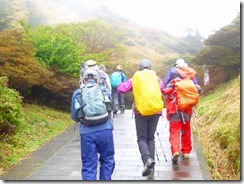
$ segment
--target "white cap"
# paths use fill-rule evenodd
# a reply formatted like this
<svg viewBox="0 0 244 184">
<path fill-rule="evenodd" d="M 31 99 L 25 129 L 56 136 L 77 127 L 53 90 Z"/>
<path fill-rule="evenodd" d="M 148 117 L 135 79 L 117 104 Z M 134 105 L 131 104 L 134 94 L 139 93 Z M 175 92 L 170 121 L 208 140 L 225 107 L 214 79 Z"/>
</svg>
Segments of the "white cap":
<svg viewBox="0 0 244 184">
<path fill-rule="evenodd" d="M 183 60 L 185 59 L 180 59 L 182 58 L 178 59 L 177 58 L 175 65 L 174 64 L 175 67 L 184 66 L 188 66 L 187 63 Z"/>
<path fill-rule="evenodd" d="M 86 63 L 88 67 L 95 66 L 97 64 L 96 61 L 92 60 L 88 60 Z"/>
</svg>

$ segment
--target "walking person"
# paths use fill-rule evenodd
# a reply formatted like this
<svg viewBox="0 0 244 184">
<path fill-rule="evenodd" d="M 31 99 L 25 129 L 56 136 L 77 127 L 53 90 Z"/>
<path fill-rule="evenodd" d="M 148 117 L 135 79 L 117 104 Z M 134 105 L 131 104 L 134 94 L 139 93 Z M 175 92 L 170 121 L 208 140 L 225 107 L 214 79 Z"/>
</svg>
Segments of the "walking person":
<svg viewBox="0 0 244 184">
<path fill-rule="evenodd" d="M 142 176 L 154 176 L 155 154 L 155 133 L 158 123 L 159 117 L 161 116 L 163 105 L 161 88 L 163 85 L 162 81 L 157 77 L 156 72 L 151 69 L 151 62 L 146 59 L 142 59 L 139 64 L 139 70 L 134 74 L 132 78 L 119 85 L 117 89 L 119 93 L 125 93 L 131 91 L 133 92 L 135 106 L 134 110 L 135 118 L 135 124 L 136 128 L 137 140 L 138 145 L 144 167 L 142 172 Z"/>
<path fill-rule="evenodd" d="M 113 132 L 113 126 L 110 111 L 113 109 L 108 110 L 104 102 L 104 101 L 111 100 L 111 95 L 110 90 L 104 87 L 99 86 L 98 83 L 99 78 L 96 70 L 92 69 L 87 69 L 83 76 L 83 80 L 84 86 L 80 89 L 80 93 L 74 97 L 72 95 L 72 101 L 73 107 L 70 107 L 78 111 L 73 113 L 76 117 L 72 119 L 81 123 L 80 128 L 81 155 L 82 165 L 82 180 L 97 180 L 97 170 L 98 160 L 100 162 L 99 180 L 111 180 L 111 176 L 114 170 L 115 164 L 114 156 L 115 152 L 114 147 Z M 73 93 L 77 94 L 77 90 Z"/>
<path fill-rule="evenodd" d="M 109 76 L 106 72 L 106 68 L 104 64 L 100 64 L 102 65 L 99 65 L 99 70 L 105 75 L 106 79 L 106 86 L 110 91 L 111 93 L 112 91 L 112 89 Z"/>
<path fill-rule="evenodd" d="M 170 127 L 169 130 L 170 134 L 169 139 L 171 146 L 172 162 L 177 164 L 178 158 L 181 154 L 184 159 L 189 159 L 189 156 L 192 149 L 191 126 L 190 122 L 193 111 L 193 107 L 198 101 L 198 97 L 201 90 L 201 87 L 197 84 L 197 80 L 195 76 L 196 72 L 192 69 L 188 67 L 187 63 L 182 59 L 178 59 L 174 65 L 170 70 L 166 76 L 164 83 L 165 88 L 163 90 L 163 94 L 165 95 L 166 99 L 167 118 L 170 123 Z M 180 92 L 176 90 L 182 83 L 183 79 L 188 79 L 186 82 L 190 84 L 186 86 L 182 86 L 184 93 L 188 96 L 187 100 L 183 100 L 185 104 L 181 104 L 180 101 L 181 95 L 176 94 Z M 184 70 L 185 74 L 182 74 L 181 70 Z"/>
<path fill-rule="evenodd" d="M 116 69 L 110 76 L 110 80 L 112 88 L 112 93 L 113 107 L 113 111 L 115 115 L 120 109 L 121 113 L 124 113 L 125 107 L 125 105 L 124 94 L 119 93 L 117 92 L 117 88 L 121 83 L 126 81 L 126 75 L 122 72 L 123 68 L 122 65 L 117 65 Z"/>
<path fill-rule="evenodd" d="M 96 70 L 98 74 L 99 80 L 99 84 L 100 86 L 104 86 L 108 88 L 109 89 L 111 89 L 111 85 L 109 79 L 109 77 L 107 80 L 106 73 L 98 68 L 100 67 L 98 66 L 96 61 L 91 59 L 85 62 L 85 67 L 82 68 L 80 72 L 80 86 L 82 87 L 84 85 L 83 82 L 83 77 L 84 73 L 88 68 Z"/>
<path fill-rule="evenodd" d="M 86 62 L 83 61 L 81 64 L 80 69 L 80 80 L 79 83 L 81 88 L 83 85 L 83 78 L 82 80 L 83 76 L 83 75 L 85 71 L 88 67 Z"/>
</svg>

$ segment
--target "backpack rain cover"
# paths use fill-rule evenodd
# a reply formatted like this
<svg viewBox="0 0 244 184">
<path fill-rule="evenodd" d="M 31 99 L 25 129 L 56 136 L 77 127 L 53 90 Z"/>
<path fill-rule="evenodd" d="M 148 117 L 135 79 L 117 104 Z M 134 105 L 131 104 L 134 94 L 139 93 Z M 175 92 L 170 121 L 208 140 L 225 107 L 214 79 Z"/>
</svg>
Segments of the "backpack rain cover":
<svg viewBox="0 0 244 184">
<path fill-rule="evenodd" d="M 132 83 L 133 93 L 136 109 L 142 114 L 140 115 L 146 116 L 153 115 L 161 112 L 163 108 L 164 104 L 163 105 L 162 95 L 159 82 L 158 81 L 158 77 L 155 72 L 155 71 L 147 69 L 143 69 L 145 70 L 138 71 L 135 73 L 132 79 Z"/>
</svg>

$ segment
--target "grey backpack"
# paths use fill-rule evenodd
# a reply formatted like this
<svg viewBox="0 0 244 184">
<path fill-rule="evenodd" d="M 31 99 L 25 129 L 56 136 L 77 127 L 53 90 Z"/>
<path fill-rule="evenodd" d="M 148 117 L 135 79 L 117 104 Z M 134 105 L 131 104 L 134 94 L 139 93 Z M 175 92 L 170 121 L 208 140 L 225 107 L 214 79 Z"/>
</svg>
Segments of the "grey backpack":
<svg viewBox="0 0 244 184">
<path fill-rule="evenodd" d="M 102 90 L 98 84 L 94 83 L 95 84 L 86 84 L 82 89 L 82 93 L 81 97 L 83 102 L 83 111 L 85 116 L 84 119 L 84 123 L 82 123 L 86 126 L 92 126 L 101 124 L 106 123 L 109 118 L 110 118 L 106 107 L 104 94 L 103 94 Z"/>
</svg>

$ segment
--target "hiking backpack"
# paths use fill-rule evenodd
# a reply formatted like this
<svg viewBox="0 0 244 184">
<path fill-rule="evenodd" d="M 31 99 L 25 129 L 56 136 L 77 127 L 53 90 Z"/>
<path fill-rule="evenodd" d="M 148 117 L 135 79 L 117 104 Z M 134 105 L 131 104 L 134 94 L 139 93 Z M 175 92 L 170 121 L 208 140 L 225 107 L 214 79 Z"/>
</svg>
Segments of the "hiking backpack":
<svg viewBox="0 0 244 184">
<path fill-rule="evenodd" d="M 93 83 L 95 84 L 85 84 L 81 90 L 81 97 L 83 104 L 84 121 L 83 124 L 87 126 L 92 126 L 101 124 L 105 123 L 109 119 L 109 115 L 107 109 L 105 101 L 105 97 L 101 88 L 97 83 Z"/>
<path fill-rule="evenodd" d="M 116 89 L 119 85 L 121 82 L 122 84 L 122 73 L 118 71 L 113 72 L 110 76 L 110 80 L 112 88 Z"/>
<path fill-rule="evenodd" d="M 133 93 L 135 104 L 136 109 L 140 112 L 141 115 L 146 116 L 147 116 L 159 113 L 162 111 L 164 104 L 163 105 L 162 94 L 160 88 L 159 82 L 158 81 L 158 77 L 155 72 L 155 71 L 147 69 L 143 69 L 145 70 L 138 71 L 133 75 L 132 82 Z"/>
<path fill-rule="evenodd" d="M 193 69 L 189 67 L 179 67 L 178 66 L 177 71 L 180 75 L 182 79 L 176 82 L 175 83 L 175 89 L 177 94 L 178 108 L 180 110 L 185 111 L 193 107 L 198 103 L 199 97 L 199 93 L 193 81 L 194 77 L 195 77 L 196 71 Z"/>
<path fill-rule="evenodd" d="M 198 102 L 199 98 L 199 94 L 197 89 L 195 85 L 192 80 L 188 79 L 183 79 L 175 83 L 175 88 L 177 93 L 178 107 L 179 110 L 185 111 L 195 106 Z"/>
<path fill-rule="evenodd" d="M 196 72 L 195 70 L 187 66 L 180 66 L 182 67 L 177 67 L 176 71 L 178 72 L 183 79 L 189 79 L 193 80 L 195 76 Z"/>
</svg>

